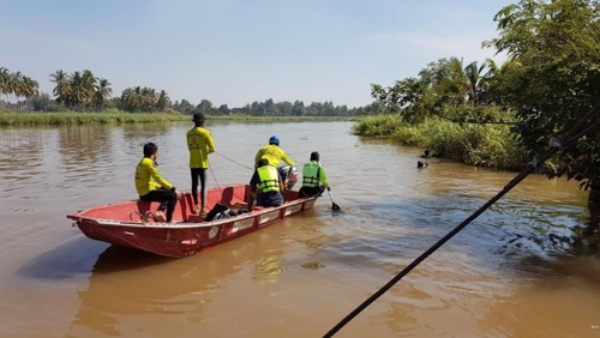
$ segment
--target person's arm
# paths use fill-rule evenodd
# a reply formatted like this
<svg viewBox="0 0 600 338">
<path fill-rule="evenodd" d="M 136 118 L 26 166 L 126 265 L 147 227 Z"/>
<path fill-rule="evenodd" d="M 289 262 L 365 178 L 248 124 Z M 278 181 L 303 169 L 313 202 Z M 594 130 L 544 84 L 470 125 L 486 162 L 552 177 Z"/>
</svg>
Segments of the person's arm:
<svg viewBox="0 0 600 338">
<path fill-rule="evenodd" d="M 278 178 L 280 185 L 279 184 L 280 192 L 284 192 L 282 191 L 287 190 L 287 182 L 284 182 L 281 175 L 277 169 L 277 172 Z"/>
<path fill-rule="evenodd" d="M 249 183 L 250 187 L 250 188 L 247 194 L 246 199 L 247 206 L 249 211 L 251 211 L 253 205 L 256 198 L 256 186 L 258 183 L 258 175 L 256 169 Z"/>
<path fill-rule="evenodd" d="M 160 175 L 160 173 L 154 164 L 148 164 L 147 167 L 151 177 L 164 188 L 167 189 L 172 189 L 175 187 Z"/>
<path fill-rule="evenodd" d="M 256 153 L 255 158 L 254 165 L 254 169 L 257 169 L 258 167 L 258 161 L 261 159 L 262 155 L 262 148 Z"/>
<path fill-rule="evenodd" d="M 186 134 L 186 144 L 189 152 L 190 151 L 193 149 L 191 149 L 190 138 L 190 132 L 192 131 L 188 131 Z"/>
<path fill-rule="evenodd" d="M 284 150 L 280 148 L 281 154 L 281 159 L 287 164 L 293 167 L 295 166 L 295 164 L 287 155 Z"/>
<path fill-rule="evenodd" d="M 216 147 L 215 146 L 214 141 L 210 133 L 211 132 L 207 132 L 207 153 L 208 154 L 212 153 L 216 151 Z"/>
<path fill-rule="evenodd" d="M 330 186 L 328 182 L 326 174 L 324 168 L 321 166 L 319 169 L 319 179 L 323 184 L 323 186 L 329 190 L 331 190 Z"/>
</svg>

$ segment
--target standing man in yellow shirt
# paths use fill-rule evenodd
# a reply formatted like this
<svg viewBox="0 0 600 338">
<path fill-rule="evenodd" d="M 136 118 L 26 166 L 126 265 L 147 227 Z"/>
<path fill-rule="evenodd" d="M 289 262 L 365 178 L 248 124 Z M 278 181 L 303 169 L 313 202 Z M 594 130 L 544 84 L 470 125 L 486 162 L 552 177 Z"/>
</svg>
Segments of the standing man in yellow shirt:
<svg viewBox="0 0 600 338">
<path fill-rule="evenodd" d="M 204 127 L 205 118 L 203 113 L 195 113 L 192 120 L 195 124 L 194 128 L 190 129 L 186 134 L 188 149 L 190 154 L 190 158 L 189 162 L 192 181 L 192 195 L 195 206 L 194 214 L 207 214 L 206 201 L 206 171 L 209 167 L 208 154 L 215 152 L 215 144 L 209 130 Z M 198 201 L 198 190 L 199 180 L 200 178 L 201 196 L 199 205 Z"/>
<path fill-rule="evenodd" d="M 135 173 L 135 183 L 137 192 L 141 200 L 148 201 L 159 201 L 160 205 L 155 215 L 158 221 L 171 223 L 177 200 L 181 198 L 181 194 L 173 185 L 163 178 L 157 168 L 156 160 L 158 155 L 158 147 L 153 143 L 146 143 L 143 148 L 143 152 L 144 156 L 137 166 Z M 166 209 L 166 220 L 164 213 Z"/>
</svg>

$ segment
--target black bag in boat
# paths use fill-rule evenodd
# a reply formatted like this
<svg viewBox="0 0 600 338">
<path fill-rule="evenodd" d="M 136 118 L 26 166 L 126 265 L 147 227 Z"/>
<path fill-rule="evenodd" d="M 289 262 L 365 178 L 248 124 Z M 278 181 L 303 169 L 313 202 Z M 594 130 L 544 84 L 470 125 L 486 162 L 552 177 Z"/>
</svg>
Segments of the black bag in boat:
<svg viewBox="0 0 600 338">
<path fill-rule="evenodd" d="M 242 211 L 237 211 L 230 209 L 226 206 L 220 203 L 217 203 L 213 209 L 207 214 L 204 221 L 209 222 L 213 220 L 217 220 L 217 219 L 233 217 L 243 213 Z"/>
<path fill-rule="evenodd" d="M 218 203 L 213 207 L 213 209 L 209 211 L 209 212 L 206 216 L 204 221 L 207 222 L 209 222 L 213 220 L 219 214 L 229 209 L 224 204 Z"/>
</svg>

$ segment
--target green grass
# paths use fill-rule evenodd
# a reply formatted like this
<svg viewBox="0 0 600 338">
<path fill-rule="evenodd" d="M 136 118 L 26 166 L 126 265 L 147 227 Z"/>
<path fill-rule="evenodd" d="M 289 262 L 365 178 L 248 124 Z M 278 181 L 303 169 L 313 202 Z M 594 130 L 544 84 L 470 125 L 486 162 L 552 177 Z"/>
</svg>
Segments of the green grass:
<svg viewBox="0 0 600 338">
<path fill-rule="evenodd" d="M 517 136 L 511 132 L 508 126 L 495 124 L 459 124 L 437 119 L 427 119 L 418 124 L 406 124 L 399 116 L 388 116 L 368 117 L 358 122 L 353 129 L 354 134 L 366 137 L 389 139 L 404 145 L 428 149 L 434 154 L 439 154 L 446 158 L 469 164 L 497 169 L 520 170 L 527 161 L 529 155 L 519 141 Z"/>
<path fill-rule="evenodd" d="M 234 121 L 257 122 L 293 122 L 316 121 L 354 121 L 358 119 L 356 117 L 348 116 L 260 116 L 246 115 L 235 114 L 231 115 L 209 115 L 205 118 L 210 121 Z"/>
<path fill-rule="evenodd" d="M 179 121 L 189 121 L 191 117 L 177 114 L 159 113 L 130 113 L 118 111 L 88 112 L 54 112 L 42 113 L 6 112 L 0 112 L 0 126 L 41 126 L 48 125 L 52 126 L 71 125 L 98 124 L 109 124 L 144 123 Z"/>
<path fill-rule="evenodd" d="M 183 115 L 172 111 L 168 112 L 144 113 L 132 113 L 115 110 L 107 110 L 99 112 L 49 112 L 45 113 L 35 112 L 30 113 L 26 112 L 0 111 L 0 126 L 50 126 L 73 125 L 98 124 L 110 124 L 149 123 L 183 121 L 191 123 L 191 115 Z M 227 115 L 223 116 L 215 115 L 206 116 L 207 121 L 233 121 L 266 122 L 286 121 L 290 122 L 313 121 L 330 121 L 351 120 L 351 117 L 306 116 L 260 116 L 238 115 Z"/>
</svg>

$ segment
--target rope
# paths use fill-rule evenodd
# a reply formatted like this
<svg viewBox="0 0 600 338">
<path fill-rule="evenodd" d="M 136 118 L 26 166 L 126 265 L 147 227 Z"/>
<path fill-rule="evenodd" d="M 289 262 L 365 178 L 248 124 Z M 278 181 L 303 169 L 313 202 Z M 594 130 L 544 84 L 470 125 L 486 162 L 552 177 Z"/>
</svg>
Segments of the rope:
<svg viewBox="0 0 600 338">
<path fill-rule="evenodd" d="M 220 186 L 217 180 L 213 170 L 212 171 L 212 166 L 209 165 L 209 169 L 215 181 L 217 188 L 220 188 Z"/>
<path fill-rule="evenodd" d="M 519 183 L 532 172 L 540 167 L 542 163 L 559 150 L 575 142 L 582 136 L 592 132 L 600 128 L 600 121 L 590 125 L 581 131 L 577 130 L 585 125 L 582 121 L 596 113 L 600 108 L 600 104 L 593 108 L 572 128 L 563 136 L 562 142 L 556 141 L 551 142 L 548 149 L 534 161 L 530 163 L 497 194 L 471 215 L 408 265 L 387 283 L 344 318 L 335 326 L 322 337 L 327 338 L 331 337 L 367 307 L 381 296 L 405 276 L 439 248 L 458 233 L 487 209 Z"/>
<path fill-rule="evenodd" d="M 215 151 L 215 155 L 216 154 L 223 157 L 228 160 L 241 166 L 248 169 L 253 171 L 254 169 L 245 165 L 230 158 L 220 153 Z"/>
<path fill-rule="evenodd" d="M 230 158 L 215 151 L 215 154 L 217 154 L 243 167 L 251 170 L 254 171 L 254 169 L 249 167 L 234 160 Z M 220 188 L 220 186 L 217 180 L 213 170 L 212 171 L 212 166 L 209 165 L 209 168 L 212 175 L 218 188 Z M 246 198 L 241 198 L 240 196 L 236 195 L 235 196 L 242 201 L 246 200 L 244 199 Z"/>
</svg>

